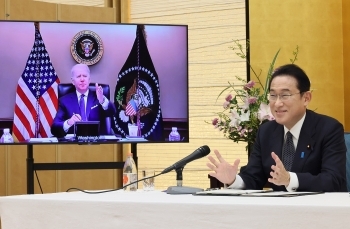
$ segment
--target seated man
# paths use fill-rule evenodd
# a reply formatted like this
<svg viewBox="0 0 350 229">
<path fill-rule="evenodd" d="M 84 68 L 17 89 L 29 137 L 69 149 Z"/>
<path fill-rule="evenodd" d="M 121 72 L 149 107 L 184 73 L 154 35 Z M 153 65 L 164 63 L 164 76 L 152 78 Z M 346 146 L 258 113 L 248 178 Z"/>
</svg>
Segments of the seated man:
<svg viewBox="0 0 350 229">
<path fill-rule="evenodd" d="M 51 127 L 51 133 L 55 136 L 59 138 L 63 137 L 67 134 L 73 134 L 74 132 L 73 128 L 71 128 L 77 121 L 101 121 L 102 124 L 107 116 L 113 117 L 116 113 L 115 105 L 107 99 L 103 94 L 103 88 L 96 83 L 96 93 L 89 93 L 90 75 L 90 71 L 87 65 L 83 64 L 78 64 L 72 67 L 71 74 L 72 83 L 75 87 L 77 91 L 67 94 L 59 99 L 58 110 Z M 107 130 L 103 130 L 100 124 L 100 134 L 106 134 Z"/>
<path fill-rule="evenodd" d="M 309 78 L 303 70 L 296 65 L 290 64 L 279 68 L 272 74 L 269 85 L 269 106 L 276 120 L 264 123 L 259 128 L 253 150 L 245 169 L 238 174 L 238 166 L 240 161 L 238 158 L 231 166 L 216 149 L 215 152 L 217 159 L 209 155 L 207 166 L 213 171 L 209 174 L 223 183 L 234 189 L 262 189 L 267 182 L 273 190 L 278 191 L 346 192 L 346 148 L 344 138 L 344 130 L 342 124 L 333 118 L 319 114 L 306 108 L 312 97 Z"/>
</svg>

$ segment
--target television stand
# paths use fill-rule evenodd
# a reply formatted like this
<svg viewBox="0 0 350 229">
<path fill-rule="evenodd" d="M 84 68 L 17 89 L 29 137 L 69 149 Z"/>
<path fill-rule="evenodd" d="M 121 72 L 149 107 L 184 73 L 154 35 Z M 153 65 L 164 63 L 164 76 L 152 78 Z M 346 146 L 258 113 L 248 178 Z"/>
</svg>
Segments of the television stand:
<svg viewBox="0 0 350 229">
<path fill-rule="evenodd" d="M 124 162 L 67 162 L 45 163 L 35 163 L 33 154 L 33 144 L 29 144 L 27 147 L 27 157 L 26 161 L 27 169 L 27 194 L 34 194 L 34 172 L 41 170 L 79 170 L 108 169 L 123 169 Z M 136 143 L 131 143 L 131 148 L 136 165 L 137 165 L 137 148 Z"/>
</svg>

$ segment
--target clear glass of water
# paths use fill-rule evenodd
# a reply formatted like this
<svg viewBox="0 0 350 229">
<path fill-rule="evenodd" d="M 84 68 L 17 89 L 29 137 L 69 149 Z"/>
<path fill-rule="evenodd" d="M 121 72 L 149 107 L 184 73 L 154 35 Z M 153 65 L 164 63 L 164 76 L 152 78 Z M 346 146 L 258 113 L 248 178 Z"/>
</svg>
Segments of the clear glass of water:
<svg viewBox="0 0 350 229">
<path fill-rule="evenodd" d="M 147 178 L 147 179 L 143 180 L 143 190 L 146 191 L 153 191 L 155 189 L 154 180 L 156 178 L 152 177 L 155 175 L 155 171 L 153 170 L 148 169 L 146 170 L 142 170 L 142 172 L 143 178 Z M 150 177 L 148 178 L 146 177 Z"/>
</svg>

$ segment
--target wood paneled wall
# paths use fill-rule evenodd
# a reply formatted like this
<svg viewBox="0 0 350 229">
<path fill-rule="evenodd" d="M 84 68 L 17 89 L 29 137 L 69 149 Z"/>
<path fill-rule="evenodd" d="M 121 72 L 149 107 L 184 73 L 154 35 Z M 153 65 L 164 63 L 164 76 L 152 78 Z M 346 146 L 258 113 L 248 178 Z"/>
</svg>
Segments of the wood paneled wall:
<svg viewBox="0 0 350 229">
<path fill-rule="evenodd" d="M 320 113 L 334 117 L 344 124 L 344 107 L 349 106 L 344 97 L 344 78 L 347 72 L 344 69 L 345 64 L 343 53 L 344 49 L 343 42 L 343 33 L 348 33 L 348 27 L 344 27 L 348 22 L 344 21 L 342 15 L 342 11 L 349 11 L 342 8 L 350 5 L 347 0 L 312 0 L 308 1 L 300 0 L 289 0 L 285 1 L 273 0 L 250 0 L 250 20 L 251 62 L 256 69 L 262 69 L 262 76 L 266 77 L 268 66 L 277 50 L 281 48 L 280 54 L 278 58 L 276 66 L 290 63 L 289 59 L 293 57 L 292 53 L 296 46 L 299 45 L 299 52 L 298 59 L 295 63 L 305 70 L 311 81 L 311 87 L 313 91 L 313 98 L 308 108 Z"/>
<path fill-rule="evenodd" d="M 350 133 L 350 78 L 350 41 L 350 1 L 346 0 L 342 0 L 342 14 L 343 36 L 343 66 L 344 88 L 344 106 L 345 110 L 344 114 L 345 122 L 345 130 Z"/>
<path fill-rule="evenodd" d="M 6 17 L 5 16 L 6 12 L 5 14 L 6 11 L 5 10 L 5 0 L 0 0 L 0 20 L 5 20 Z"/>
<path fill-rule="evenodd" d="M 56 21 L 57 19 L 57 4 L 53 4 L 41 2 L 26 1 L 20 0 L 5 0 L 6 2 L 6 19 L 9 20 L 27 20 L 50 21 Z"/>
<path fill-rule="evenodd" d="M 121 12 L 121 5 L 124 9 L 128 9 L 128 1 L 111 1 L 113 7 L 95 7 L 66 5 L 32 1 L 16 0 L 0 0 L 0 20 L 18 20 L 59 21 L 90 22 L 111 22 L 119 23 L 125 20 L 127 12 Z M 121 187 L 122 183 L 121 178 L 121 171 L 113 170 L 72 170 L 70 171 L 38 171 L 37 174 L 44 193 L 57 192 L 65 191 L 69 188 L 74 187 L 84 189 L 97 190 Z M 130 144 L 118 145 L 68 145 L 34 146 L 34 156 L 35 162 L 85 162 L 108 161 L 123 161 L 127 152 L 130 152 Z M 24 194 L 27 192 L 26 187 L 26 164 L 27 150 L 26 146 L 0 146 L 0 196 L 7 195 Z M 41 193 L 37 180 L 35 179 L 35 193 Z"/>
</svg>

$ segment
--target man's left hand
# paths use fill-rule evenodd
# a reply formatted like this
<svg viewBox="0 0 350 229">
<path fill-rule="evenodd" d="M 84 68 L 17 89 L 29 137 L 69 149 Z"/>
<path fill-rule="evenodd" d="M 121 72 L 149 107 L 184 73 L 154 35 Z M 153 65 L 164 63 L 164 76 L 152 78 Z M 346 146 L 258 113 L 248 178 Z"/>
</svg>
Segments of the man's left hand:
<svg viewBox="0 0 350 229">
<path fill-rule="evenodd" d="M 97 98 L 101 104 L 104 102 L 104 98 L 103 91 L 102 87 L 98 85 L 98 83 L 95 84 L 96 90 L 96 94 Z"/>
<path fill-rule="evenodd" d="M 290 175 L 288 171 L 287 172 L 282 162 L 277 155 L 273 152 L 272 151 L 271 155 L 274 160 L 276 164 L 271 166 L 272 171 L 270 173 L 271 178 L 268 179 L 269 182 L 279 186 L 282 185 L 288 186 L 290 182 Z"/>
</svg>

